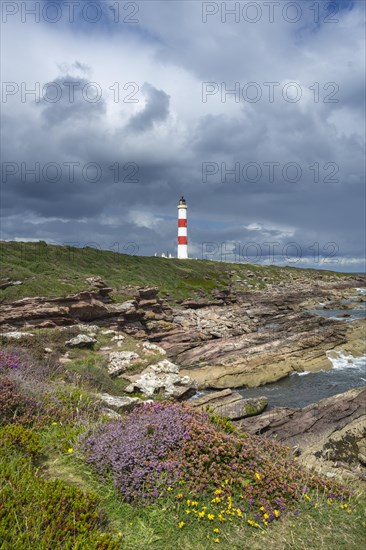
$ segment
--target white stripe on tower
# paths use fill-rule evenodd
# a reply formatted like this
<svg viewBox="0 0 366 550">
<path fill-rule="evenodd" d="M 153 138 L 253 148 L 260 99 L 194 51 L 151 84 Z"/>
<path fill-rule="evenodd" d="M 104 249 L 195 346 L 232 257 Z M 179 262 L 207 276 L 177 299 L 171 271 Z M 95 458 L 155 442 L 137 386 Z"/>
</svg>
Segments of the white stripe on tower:
<svg viewBox="0 0 366 550">
<path fill-rule="evenodd" d="M 188 259 L 188 252 L 187 229 L 187 206 L 184 197 L 181 197 L 178 206 L 178 248 L 177 255 L 178 259 Z"/>
</svg>

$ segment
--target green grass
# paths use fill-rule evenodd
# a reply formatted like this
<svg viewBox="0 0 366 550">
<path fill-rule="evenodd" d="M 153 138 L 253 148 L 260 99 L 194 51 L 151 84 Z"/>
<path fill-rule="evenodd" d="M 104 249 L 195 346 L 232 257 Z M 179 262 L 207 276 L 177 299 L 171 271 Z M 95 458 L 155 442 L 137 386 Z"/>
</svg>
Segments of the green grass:
<svg viewBox="0 0 366 550">
<path fill-rule="evenodd" d="M 6 302 L 30 296 L 62 297 L 88 288 L 85 278 L 92 276 L 101 276 L 114 290 L 112 297 L 117 302 L 127 299 L 134 288 L 142 286 L 158 286 L 161 290 L 162 295 L 171 300 L 183 299 L 193 296 L 198 289 L 209 295 L 214 288 L 221 290 L 230 286 L 244 290 L 259 290 L 265 287 L 268 283 L 282 281 L 288 282 L 294 278 L 304 277 L 312 279 L 325 278 L 329 276 L 344 277 L 349 275 L 321 270 L 299 269 L 289 267 L 281 268 L 273 266 L 263 267 L 258 265 L 229 263 L 204 260 L 183 260 L 124 255 L 90 248 L 79 248 L 51 245 L 41 242 L 34 243 L 8 242 L 0 242 L 1 277 L 0 284 L 8 278 L 13 281 L 20 280 L 24 284 L 9 287 L 0 291 L 1 300 Z"/>
<path fill-rule="evenodd" d="M 123 534 L 121 548 L 132 550 L 151 548 L 158 550 L 202 550 L 218 548 L 261 550 L 265 548 L 276 550 L 322 549 L 327 550 L 360 550 L 364 548 L 365 536 L 365 497 L 357 493 L 346 509 L 341 509 L 339 504 L 328 505 L 320 496 L 311 503 L 305 501 L 299 505 L 300 516 L 289 515 L 265 530 L 259 530 L 248 526 L 244 520 L 242 524 L 219 524 L 219 534 L 213 532 L 215 526 L 209 522 L 191 524 L 187 521 L 183 528 L 179 529 L 179 512 L 176 500 L 167 498 L 154 505 L 141 508 L 134 508 L 120 499 L 111 483 L 101 483 L 94 474 L 76 454 L 64 454 L 52 457 L 47 463 L 48 475 L 54 478 L 59 478 L 98 495 L 100 504 L 106 515 L 111 531 Z M 219 543 L 214 542 L 215 538 L 219 538 Z M 315 510 L 314 503 L 319 504 Z"/>
</svg>

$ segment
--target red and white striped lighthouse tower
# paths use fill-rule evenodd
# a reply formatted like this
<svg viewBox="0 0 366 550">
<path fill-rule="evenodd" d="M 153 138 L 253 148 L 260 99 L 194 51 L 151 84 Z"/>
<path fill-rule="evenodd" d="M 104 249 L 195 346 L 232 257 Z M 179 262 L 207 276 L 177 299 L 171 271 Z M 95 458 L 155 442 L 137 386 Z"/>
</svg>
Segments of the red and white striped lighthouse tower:
<svg viewBox="0 0 366 550">
<path fill-rule="evenodd" d="M 178 206 L 178 248 L 177 255 L 178 259 L 188 259 L 188 252 L 187 229 L 187 206 L 184 197 L 181 197 Z"/>
</svg>

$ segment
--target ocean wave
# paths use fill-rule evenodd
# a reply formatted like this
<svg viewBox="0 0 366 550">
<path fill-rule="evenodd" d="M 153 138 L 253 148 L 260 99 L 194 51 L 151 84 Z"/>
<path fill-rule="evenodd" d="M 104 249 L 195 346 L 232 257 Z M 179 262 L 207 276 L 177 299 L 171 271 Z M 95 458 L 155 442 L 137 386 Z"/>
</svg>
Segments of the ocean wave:
<svg viewBox="0 0 366 550">
<path fill-rule="evenodd" d="M 355 357 L 351 354 L 347 355 L 340 351 L 331 350 L 326 352 L 327 357 L 331 362 L 334 370 L 349 369 L 354 369 L 366 372 L 366 355 L 359 357 Z"/>
</svg>

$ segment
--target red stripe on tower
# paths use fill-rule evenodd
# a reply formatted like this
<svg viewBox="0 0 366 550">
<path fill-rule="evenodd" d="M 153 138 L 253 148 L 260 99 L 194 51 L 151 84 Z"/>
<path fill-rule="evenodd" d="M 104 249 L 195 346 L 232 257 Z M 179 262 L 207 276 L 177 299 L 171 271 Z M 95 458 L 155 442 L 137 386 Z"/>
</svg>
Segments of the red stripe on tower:
<svg viewBox="0 0 366 550">
<path fill-rule="evenodd" d="M 188 254 L 187 223 L 187 206 L 184 197 L 181 197 L 178 206 L 178 244 L 177 257 L 180 259 L 188 259 Z"/>
</svg>

